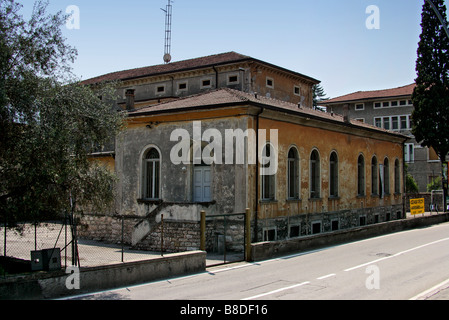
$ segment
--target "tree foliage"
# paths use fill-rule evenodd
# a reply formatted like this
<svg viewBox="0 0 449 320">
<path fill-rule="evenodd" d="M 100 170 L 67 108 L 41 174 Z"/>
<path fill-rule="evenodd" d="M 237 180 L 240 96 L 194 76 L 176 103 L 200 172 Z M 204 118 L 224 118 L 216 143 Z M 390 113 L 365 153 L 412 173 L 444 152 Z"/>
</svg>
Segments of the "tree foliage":
<svg viewBox="0 0 449 320">
<path fill-rule="evenodd" d="M 61 30 L 67 18 L 60 13 L 52 15 L 46 13 L 48 2 L 36 1 L 31 19 L 26 22 L 19 13 L 22 6 L 14 0 L 0 0 L 0 215 L 9 221 L 24 220 L 40 220 L 68 210 L 71 204 L 94 207 L 100 209 L 110 205 L 113 199 L 113 192 L 114 175 L 102 166 L 92 164 L 87 155 L 111 141 L 122 125 L 122 116 L 112 109 L 110 102 L 116 99 L 114 85 L 104 85 L 94 91 L 74 80 L 70 66 L 77 54 L 76 50 L 65 43 Z"/>
<path fill-rule="evenodd" d="M 325 93 L 324 89 L 321 84 L 316 84 L 318 85 L 314 85 L 312 89 L 313 93 L 313 108 L 316 109 L 321 102 L 324 101 L 329 100 L 329 97 L 326 97 L 326 93 Z"/>
<path fill-rule="evenodd" d="M 449 40 L 437 16 L 430 5 L 426 1 L 423 6 L 422 19 L 422 30 L 418 50 L 418 56 L 416 64 L 417 77 L 416 82 L 416 87 L 412 96 L 413 103 L 415 108 L 412 116 L 414 125 L 412 131 L 416 139 L 422 146 L 429 147 L 433 147 L 441 159 L 444 160 L 449 151 L 449 50 Z M 447 25 L 446 8 L 443 0 L 433 0 L 433 2 Z"/>
</svg>

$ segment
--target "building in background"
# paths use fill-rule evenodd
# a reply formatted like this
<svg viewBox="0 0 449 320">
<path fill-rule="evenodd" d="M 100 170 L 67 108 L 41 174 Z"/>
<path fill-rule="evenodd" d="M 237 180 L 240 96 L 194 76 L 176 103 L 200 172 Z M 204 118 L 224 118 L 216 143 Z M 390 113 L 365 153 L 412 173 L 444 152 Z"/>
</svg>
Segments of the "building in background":
<svg viewBox="0 0 449 320">
<path fill-rule="evenodd" d="M 433 149 L 429 148 L 423 147 L 417 142 L 411 132 L 412 126 L 412 113 L 414 108 L 411 99 L 415 84 L 405 86 L 391 89 L 370 91 L 361 91 L 334 98 L 320 103 L 326 107 L 328 112 L 332 112 L 340 114 L 348 113 L 350 118 L 362 122 L 387 130 L 407 135 L 408 139 L 404 145 L 404 159 L 407 166 L 407 172 L 413 176 L 417 183 L 420 192 L 427 192 L 427 185 L 437 178 L 441 177 L 441 164 L 439 158 Z"/>
</svg>

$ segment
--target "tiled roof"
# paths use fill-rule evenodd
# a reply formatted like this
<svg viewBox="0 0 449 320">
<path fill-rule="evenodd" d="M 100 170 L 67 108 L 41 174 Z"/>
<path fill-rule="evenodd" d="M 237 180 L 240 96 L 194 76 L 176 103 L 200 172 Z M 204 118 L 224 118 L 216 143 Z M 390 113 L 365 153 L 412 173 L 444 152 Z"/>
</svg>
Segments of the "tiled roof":
<svg viewBox="0 0 449 320">
<path fill-rule="evenodd" d="M 320 81 L 293 71 L 288 70 L 253 58 L 249 56 L 243 55 L 232 51 L 232 52 L 223 53 L 214 55 L 169 63 L 121 71 L 114 72 L 103 75 L 82 81 L 83 84 L 89 85 L 104 82 L 112 81 L 133 79 L 170 73 L 214 66 L 225 64 L 251 60 L 266 64 L 284 70 L 302 77 L 318 84 Z"/>
<path fill-rule="evenodd" d="M 380 90 L 370 91 L 360 91 L 331 99 L 321 102 L 322 105 L 327 105 L 337 103 L 359 101 L 370 99 L 374 99 L 389 98 L 405 96 L 411 96 L 416 85 L 413 82 L 413 84 L 391 89 Z"/>
<path fill-rule="evenodd" d="M 259 96 L 228 88 L 223 88 L 209 91 L 199 94 L 182 98 L 174 101 L 162 103 L 141 108 L 128 113 L 128 117 L 136 117 L 164 113 L 193 111 L 201 109 L 209 109 L 242 105 L 254 105 L 291 113 L 306 117 L 343 124 L 346 124 L 342 115 L 315 110 L 308 108 L 299 108 L 297 104 L 287 102 L 280 100 Z M 399 135 L 371 125 L 355 120 L 350 120 L 350 125 L 358 127 L 383 132 L 388 132 L 392 134 Z"/>
<path fill-rule="evenodd" d="M 252 58 L 235 52 L 229 52 L 225 53 L 198 58 L 158 65 L 139 68 L 115 72 L 92 78 L 81 82 L 84 84 L 91 84 L 109 81 L 130 79 L 154 75 L 167 73 L 203 67 L 244 60 Z"/>
</svg>

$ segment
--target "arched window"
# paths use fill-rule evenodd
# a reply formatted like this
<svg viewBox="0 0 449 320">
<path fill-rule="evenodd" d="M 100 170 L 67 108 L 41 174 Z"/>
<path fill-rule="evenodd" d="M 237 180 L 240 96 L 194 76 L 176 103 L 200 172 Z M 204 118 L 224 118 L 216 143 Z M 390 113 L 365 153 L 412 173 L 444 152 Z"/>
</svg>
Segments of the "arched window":
<svg viewBox="0 0 449 320">
<path fill-rule="evenodd" d="M 379 194 L 379 190 L 378 171 L 378 164 L 377 157 L 375 156 L 373 156 L 371 166 L 371 191 L 373 195 L 377 195 Z"/>
<path fill-rule="evenodd" d="M 299 157 L 296 148 L 292 147 L 289 151 L 288 156 L 288 174 L 287 172 L 288 178 L 288 199 L 299 199 Z"/>
<path fill-rule="evenodd" d="M 270 174 L 269 170 L 270 166 L 270 161 L 272 161 L 272 156 L 276 152 L 271 144 L 267 143 L 263 149 L 263 153 L 264 162 L 262 165 L 262 174 L 261 178 L 262 182 L 261 186 L 262 188 L 261 196 L 262 200 L 275 200 L 275 174 Z"/>
<path fill-rule="evenodd" d="M 396 159 L 395 162 L 394 176 L 395 186 L 395 192 L 396 194 L 400 194 L 401 193 L 400 180 L 400 164 L 398 159 Z"/>
<path fill-rule="evenodd" d="M 144 199 L 155 200 L 160 199 L 160 155 L 157 149 L 153 148 L 147 151 L 144 157 L 143 166 L 144 179 L 143 184 L 143 190 L 142 194 Z"/>
<path fill-rule="evenodd" d="M 317 150 L 313 150 L 310 157 L 310 198 L 320 198 L 320 158 L 319 154 Z"/>
<path fill-rule="evenodd" d="M 389 166 L 389 162 L 388 158 L 385 158 L 384 163 L 384 194 L 389 194 L 390 192 L 390 181 Z"/>
<path fill-rule="evenodd" d="M 329 185 L 330 190 L 329 193 L 330 197 L 338 197 L 338 157 L 336 152 L 332 152 L 330 158 L 330 172 L 329 176 L 330 182 L 329 180 L 330 187 Z"/>
<path fill-rule="evenodd" d="M 357 192 L 358 196 L 364 196 L 365 194 L 365 163 L 363 155 L 360 155 L 358 158 L 358 166 L 357 183 L 358 187 L 357 188 Z"/>
</svg>

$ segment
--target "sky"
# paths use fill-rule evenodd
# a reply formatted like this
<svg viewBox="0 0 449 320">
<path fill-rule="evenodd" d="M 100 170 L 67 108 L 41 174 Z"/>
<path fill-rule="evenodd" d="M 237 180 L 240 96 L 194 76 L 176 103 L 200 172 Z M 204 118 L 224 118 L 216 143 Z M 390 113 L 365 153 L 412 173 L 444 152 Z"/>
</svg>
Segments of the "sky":
<svg viewBox="0 0 449 320">
<path fill-rule="evenodd" d="M 279 1 L 257 0 L 228 0 L 224 1 L 188 0 L 173 0 L 173 7 L 171 53 L 173 62 L 232 51 L 274 64 L 320 80 L 326 94 L 331 98 L 358 91 L 387 89 L 412 84 L 416 78 L 415 63 L 419 39 L 422 7 L 424 0 L 287 0 Z M 48 13 L 64 12 L 72 5 L 79 9 L 79 29 L 72 21 L 72 28 L 63 27 L 63 33 L 69 44 L 78 50 L 78 56 L 72 71 L 82 80 L 117 71 L 154 65 L 163 64 L 165 28 L 165 14 L 161 9 L 167 5 L 167 0 L 49 0 Z M 29 15 L 34 4 L 34 0 L 18 0 L 23 6 L 22 12 L 25 18 Z M 368 10 L 374 6 L 378 11 Z"/>
</svg>

